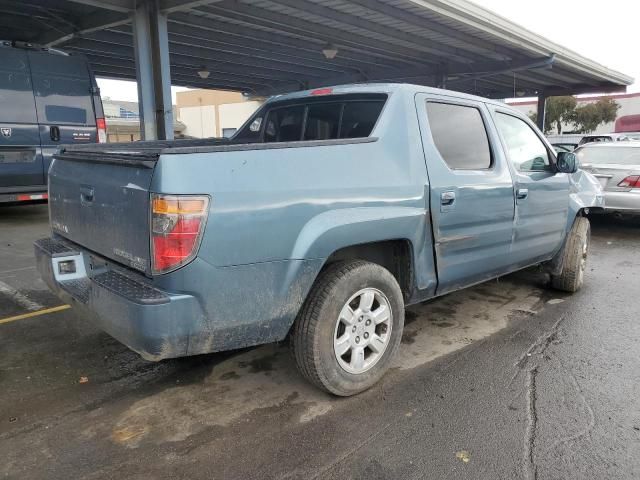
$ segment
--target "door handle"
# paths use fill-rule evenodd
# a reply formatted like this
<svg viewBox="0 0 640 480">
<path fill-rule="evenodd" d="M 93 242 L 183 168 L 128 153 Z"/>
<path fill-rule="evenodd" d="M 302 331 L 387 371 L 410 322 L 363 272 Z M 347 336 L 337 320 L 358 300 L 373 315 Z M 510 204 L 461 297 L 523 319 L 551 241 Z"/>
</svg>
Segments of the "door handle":
<svg viewBox="0 0 640 480">
<path fill-rule="evenodd" d="M 453 204 L 455 201 L 456 196 L 455 192 L 451 191 L 448 191 L 441 193 L 441 205 L 445 206 L 449 206 Z"/>
<path fill-rule="evenodd" d="M 80 189 L 81 204 L 88 204 L 92 202 L 93 202 L 94 196 L 94 191 L 93 187 L 87 186 L 81 186 Z"/>
<path fill-rule="evenodd" d="M 60 140 L 60 130 L 58 126 L 51 126 L 50 129 L 50 136 L 51 140 L 56 142 Z"/>
<path fill-rule="evenodd" d="M 524 188 L 518 188 L 516 191 L 516 198 L 519 199 L 526 199 L 528 196 L 528 189 Z"/>
</svg>

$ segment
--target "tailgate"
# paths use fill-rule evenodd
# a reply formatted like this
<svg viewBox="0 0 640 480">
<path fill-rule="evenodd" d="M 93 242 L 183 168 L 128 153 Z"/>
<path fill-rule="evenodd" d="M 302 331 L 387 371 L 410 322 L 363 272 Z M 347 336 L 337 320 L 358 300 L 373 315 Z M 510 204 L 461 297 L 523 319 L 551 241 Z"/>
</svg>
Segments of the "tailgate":
<svg viewBox="0 0 640 480">
<path fill-rule="evenodd" d="M 60 153 L 56 155 L 49 173 L 49 197 L 51 226 L 54 232 L 89 250 L 145 273 L 150 273 L 149 208 L 149 189 L 158 155 L 154 152 L 90 151 L 79 150 Z"/>
</svg>

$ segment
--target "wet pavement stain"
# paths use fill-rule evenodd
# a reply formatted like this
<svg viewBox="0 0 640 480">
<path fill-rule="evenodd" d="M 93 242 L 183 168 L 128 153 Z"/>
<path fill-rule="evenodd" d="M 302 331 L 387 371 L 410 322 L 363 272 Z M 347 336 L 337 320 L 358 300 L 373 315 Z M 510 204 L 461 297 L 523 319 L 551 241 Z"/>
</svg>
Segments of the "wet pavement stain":
<svg viewBox="0 0 640 480">
<path fill-rule="evenodd" d="M 231 371 L 223 374 L 218 378 L 223 381 L 231 380 L 235 380 L 240 378 L 240 377 L 235 371 Z"/>
<path fill-rule="evenodd" d="M 412 310 L 411 309 L 407 309 L 406 311 L 405 309 L 405 325 L 409 324 L 418 319 L 418 314 Z"/>
<path fill-rule="evenodd" d="M 454 326 L 455 324 L 448 322 L 436 322 L 435 325 L 440 328 L 449 328 Z"/>
<path fill-rule="evenodd" d="M 418 331 L 408 331 L 406 329 L 403 333 L 402 340 L 401 340 L 403 344 L 413 344 L 415 341 L 416 336 L 418 335 Z"/>
<path fill-rule="evenodd" d="M 265 357 L 260 357 L 248 362 L 239 361 L 239 366 L 242 368 L 248 368 L 249 373 L 271 372 L 274 368 L 274 363 L 277 359 L 277 354 L 273 354 Z"/>
</svg>

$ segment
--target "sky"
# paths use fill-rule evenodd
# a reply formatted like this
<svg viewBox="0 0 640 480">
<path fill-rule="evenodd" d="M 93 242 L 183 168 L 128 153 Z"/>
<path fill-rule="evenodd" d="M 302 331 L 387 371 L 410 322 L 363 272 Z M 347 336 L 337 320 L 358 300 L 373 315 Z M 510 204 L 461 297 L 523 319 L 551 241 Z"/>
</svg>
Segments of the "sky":
<svg viewBox="0 0 640 480">
<path fill-rule="evenodd" d="M 557 0 L 537 0 L 533 2 L 525 2 L 521 0 L 479 0 L 475 2 L 522 26 L 607 67 L 635 78 L 636 82 L 628 88 L 629 92 L 640 92 L 640 51 L 638 39 L 640 12 L 640 2 L 636 0 Z M 137 101 L 137 90 L 135 82 L 104 79 L 98 79 L 103 99 L 107 97 L 116 100 Z M 179 87 L 172 87 L 172 96 L 175 104 L 175 92 L 186 89 Z"/>
</svg>

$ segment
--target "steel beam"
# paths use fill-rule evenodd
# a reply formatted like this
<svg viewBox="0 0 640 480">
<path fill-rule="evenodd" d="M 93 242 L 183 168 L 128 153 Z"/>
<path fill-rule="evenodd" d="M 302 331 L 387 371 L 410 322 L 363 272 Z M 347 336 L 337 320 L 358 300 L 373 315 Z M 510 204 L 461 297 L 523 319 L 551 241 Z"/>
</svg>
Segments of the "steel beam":
<svg viewBox="0 0 640 480">
<path fill-rule="evenodd" d="M 390 66 L 403 67 L 403 63 L 390 61 L 376 56 L 342 47 L 339 55 L 335 59 L 328 60 L 322 55 L 323 42 L 311 42 L 260 30 L 241 28 L 236 25 L 214 20 L 210 18 L 194 17 L 187 20 L 182 20 L 188 16 L 181 14 L 175 14 L 169 17 L 169 28 L 170 34 L 174 33 L 194 38 L 207 38 L 209 42 L 224 44 L 233 49 L 237 47 L 256 49 L 265 52 L 283 54 L 295 58 L 331 67 L 339 66 L 351 69 L 364 69 L 374 66 Z"/>
<path fill-rule="evenodd" d="M 62 33 L 58 30 L 51 30 L 38 37 L 36 42 L 47 47 L 51 47 L 66 43 L 75 38 L 81 37 L 90 33 L 130 23 L 130 17 L 117 12 L 99 12 L 91 15 L 85 18 L 76 25 L 65 28 L 66 33 Z"/>
<path fill-rule="evenodd" d="M 195 80 L 199 77 L 175 75 L 175 84 L 184 87 L 210 89 L 224 90 L 249 93 L 254 94 L 256 89 L 247 85 L 230 81 L 226 79 L 219 79 Z M 136 80 L 136 75 L 134 70 L 105 66 L 97 66 L 94 70 L 95 75 L 99 77 L 106 78 L 117 79 Z"/>
<path fill-rule="evenodd" d="M 437 41 L 432 40 L 398 29 L 390 28 L 382 24 L 332 9 L 319 4 L 302 0 L 277 0 L 277 4 L 281 5 L 323 18 L 342 23 L 348 28 L 353 27 L 384 36 L 392 41 L 397 41 L 405 44 L 404 48 L 422 52 L 433 55 L 447 55 L 450 59 L 463 62 L 476 58 L 478 53 L 470 53 Z M 235 8 L 231 1 L 227 0 L 219 4 L 220 7 Z M 377 42 L 375 38 L 371 38 L 370 42 Z"/>
<path fill-rule="evenodd" d="M 245 69 L 238 68 L 231 65 L 220 64 L 208 68 L 212 76 L 227 77 L 232 80 L 247 80 L 247 83 L 254 83 L 257 85 L 267 85 L 272 83 L 296 81 L 296 77 L 291 75 L 281 74 L 276 71 L 261 71 L 253 73 Z M 123 57 L 117 57 L 75 47 L 67 48 L 67 50 L 84 54 L 89 60 L 92 66 L 108 66 L 131 69 L 135 69 L 135 65 L 131 58 Z M 170 53 L 172 78 L 175 79 L 176 74 L 188 74 L 197 77 L 197 71 L 201 69 L 202 65 L 196 60 L 171 54 Z M 301 78 L 298 80 L 300 84 L 305 80 Z"/>
<path fill-rule="evenodd" d="M 232 68 L 243 68 L 246 72 L 274 71 L 289 75 L 293 78 L 321 77 L 327 75 L 327 71 L 298 65 L 281 63 L 266 59 L 240 55 L 234 55 L 224 52 L 218 52 L 214 49 L 200 46 L 175 44 L 171 43 L 171 54 L 183 57 L 189 57 L 197 61 L 200 66 L 211 64 L 216 65 L 228 65 Z M 124 57 L 130 55 L 130 46 L 86 38 L 75 42 L 70 46 L 76 46 L 86 50 L 109 55 Z M 340 73 L 336 69 L 333 74 Z"/>
<path fill-rule="evenodd" d="M 70 0 L 71 2 L 85 5 L 118 12 L 131 12 L 134 8 L 135 0 Z"/>
<path fill-rule="evenodd" d="M 199 48 L 205 48 L 215 52 L 216 64 L 225 59 L 242 58 L 251 60 L 258 59 L 269 62 L 274 68 L 279 69 L 279 64 L 308 67 L 323 72 L 340 72 L 346 69 L 353 71 L 358 71 L 354 66 L 345 62 L 335 63 L 321 60 L 320 47 L 315 59 L 308 59 L 304 56 L 299 57 L 294 49 L 272 49 L 255 43 L 251 46 L 244 46 L 225 41 L 224 37 L 218 40 L 213 40 L 198 28 L 189 28 L 182 25 L 175 25 L 169 18 L 169 39 L 171 53 L 181 46 L 191 48 L 195 45 Z M 91 35 L 90 39 L 121 45 L 129 45 L 131 41 L 131 34 L 121 30 L 109 30 Z"/>
<path fill-rule="evenodd" d="M 350 0 L 349 3 L 358 5 L 372 12 L 392 18 L 409 24 L 427 31 L 436 33 L 458 41 L 464 43 L 465 47 L 458 47 L 465 50 L 472 51 L 478 55 L 482 55 L 499 60 L 507 60 L 514 59 L 521 55 L 516 51 L 508 47 L 479 38 L 468 32 L 463 32 L 452 27 L 437 22 L 403 9 L 401 5 L 391 5 L 378 0 Z"/>
<path fill-rule="evenodd" d="M 540 131 L 544 133 L 545 120 L 546 110 L 546 104 L 547 96 L 545 92 L 540 92 L 538 96 L 537 103 L 537 119 L 536 123 Z"/>
<path fill-rule="evenodd" d="M 166 15 L 160 12 L 158 0 L 150 0 L 137 7 L 133 16 L 134 46 L 141 130 L 141 135 L 144 140 L 158 140 L 173 139 L 173 121 L 169 50 Z"/>
<path fill-rule="evenodd" d="M 221 18 L 244 22 L 248 24 L 270 28 L 278 32 L 294 35 L 311 40 L 324 39 L 331 40 L 342 45 L 349 45 L 366 52 L 374 53 L 380 57 L 415 65 L 422 65 L 426 63 L 438 63 L 439 59 L 433 55 L 420 52 L 413 51 L 403 46 L 373 39 L 353 32 L 309 22 L 301 19 L 245 4 L 235 3 L 232 7 L 221 8 L 216 4 L 202 8 L 204 12 L 209 13 Z"/>
<path fill-rule="evenodd" d="M 219 2 L 220 0 L 161 0 L 161 7 L 166 14 L 172 13 L 180 11 L 185 11 L 201 6 Z"/>
</svg>

